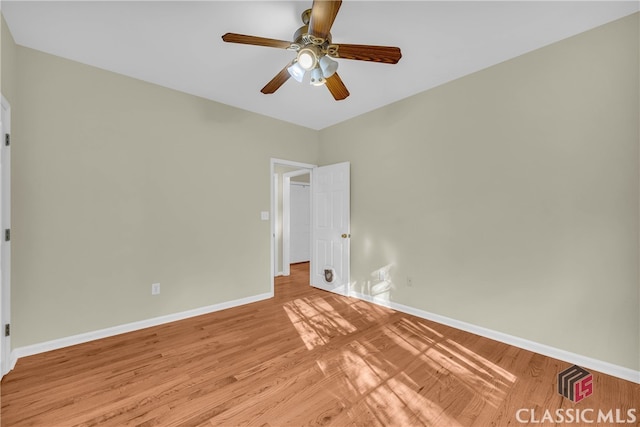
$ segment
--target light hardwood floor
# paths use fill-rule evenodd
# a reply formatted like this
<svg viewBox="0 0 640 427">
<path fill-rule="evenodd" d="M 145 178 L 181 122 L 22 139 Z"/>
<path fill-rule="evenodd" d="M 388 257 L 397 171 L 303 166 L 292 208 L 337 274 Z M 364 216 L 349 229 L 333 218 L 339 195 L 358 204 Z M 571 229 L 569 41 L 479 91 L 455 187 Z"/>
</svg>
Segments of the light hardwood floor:
<svg viewBox="0 0 640 427">
<path fill-rule="evenodd" d="M 232 426 L 241 425 L 272 426 L 289 425 L 384 426 L 493 426 L 521 425 L 515 417 L 519 408 L 521 419 L 541 420 L 545 410 L 561 409 L 564 416 L 589 409 L 586 419 L 596 418 L 598 410 L 617 410 L 629 422 L 628 411 L 639 407 L 640 386 L 593 371 L 594 394 L 575 404 L 556 392 L 556 375 L 570 364 L 355 299 L 339 296 L 308 287 L 308 264 L 295 265 L 289 278 L 277 278 L 275 298 L 265 301 L 21 359 L 14 370 L 2 380 L 1 426 Z M 528 425 L 556 425 L 554 421 Z"/>
</svg>

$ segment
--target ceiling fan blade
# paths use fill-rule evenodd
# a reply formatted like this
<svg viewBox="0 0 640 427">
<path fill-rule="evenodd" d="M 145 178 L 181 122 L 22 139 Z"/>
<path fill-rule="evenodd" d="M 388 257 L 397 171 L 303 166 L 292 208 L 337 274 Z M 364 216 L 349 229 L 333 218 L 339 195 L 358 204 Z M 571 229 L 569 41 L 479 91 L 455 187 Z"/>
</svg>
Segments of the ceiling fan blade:
<svg viewBox="0 0 640 427">
<path fill-rule="evenodd" d="M 328 36 L 342 2 L 341 0 L 313 0 L 311 15 L 308 28 L 309 34 L 315 37 L 326 40 Z"/>
<path fill-rule="evenodd" d="M 367 45 L 347 44 L 339 44 L 337 51 L 337 58 L 368 61 L 378 62 L 392 64 L 396 64 L 402 56 L 400 48 L 396 47 Z"/>
<path fill-rule="evenodd" d="M 327 78 L 325 84 L 333 96 L 336 101 L 343 100 L 347 98 L 350 94 L 348 90 L 343 82 L 337 73 L 334 73 L 331 77 Z"/>
<path fill-rule="evenodd" d="M 290 77 L 290 74 L 287 69 L 293 62 L 293 61 L 288 64 L 269 82 L 260 90 L 264 94 L 272 94 L 278 90 Z"/>
<path fill-rule="evenodd" d="M 222 40 L 226 42 L 243 44 L 261 46 L 279 48 L 287 49 L 291 46 L 291 42 L 286 41 L 255 36 L 232 33 L 227 33 L 222 36 Z"/>
</svg>

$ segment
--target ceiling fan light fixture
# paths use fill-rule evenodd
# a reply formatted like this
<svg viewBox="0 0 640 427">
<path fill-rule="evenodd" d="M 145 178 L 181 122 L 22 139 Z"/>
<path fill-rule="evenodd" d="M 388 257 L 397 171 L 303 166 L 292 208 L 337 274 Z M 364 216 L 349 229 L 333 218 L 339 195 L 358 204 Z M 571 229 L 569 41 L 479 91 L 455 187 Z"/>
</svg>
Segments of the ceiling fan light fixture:
<svg viewBox="0 0 640 427">
<path fill-rule="evenodd" d="M 292 77 L 297 81 L 300 83 L 302 82 L 305 74 L 305 70 L 302 67 L 298 62 L 294 62 L 292 65 L 287 68 L 287 70 Z"/>
<path fill-rule="evenodd" d="M 319 63 L 322 73 L 325 78 L 329 78 L 337 71 L 338 67 L 338 62 L 333 60 L 329 56 L 325 55 L 320 58 Z"/>
<path fill-rule="evenodd" d="M 319 86 L 324 85 L 326 81 L 324 76 L 320 67 L 316 67 L 311 71 L 311 75 L 310 84 L 314 86 Z"/>
<path fill-rule="evenodd" d="M 311 70 L 315 68 L 318 62 L 317 54 L 315 50 L 310 47 L 306 47 L 299 50 L 297 57 L 297 62 L 303 69 L 307 71 Z"/>
<path fill-rule="evenodd" d="M 340 101 L 345 99 L 350 95 L 348 90 L 340 77 L 337 73 L 338 63 L 332 60 L 338 58 L 392 64 L 396 64 L 402 56 L 400 47 L 353 44 L 332 44 L 332 36 L 330 31 L 341 5 L 342 0 L 313 0 L 311 8 L 304 11 L 302 15 L 303 26 L 294 33 L 292 41 L 281 40 L 235 33 L 226 33 L 221 38 L 225 42 L 285 49 L 296 53 L 296 58 L 279 71 L 259 92 L 266 94 L 273 94 L 291 77 L 300 82 L 305 81 L 308 70 L 310 76 L 310 83 L 316 86 L 325 85 L 335 100 Z M 378 28 L 370 25 L 373 30 Z"/>
</svg>

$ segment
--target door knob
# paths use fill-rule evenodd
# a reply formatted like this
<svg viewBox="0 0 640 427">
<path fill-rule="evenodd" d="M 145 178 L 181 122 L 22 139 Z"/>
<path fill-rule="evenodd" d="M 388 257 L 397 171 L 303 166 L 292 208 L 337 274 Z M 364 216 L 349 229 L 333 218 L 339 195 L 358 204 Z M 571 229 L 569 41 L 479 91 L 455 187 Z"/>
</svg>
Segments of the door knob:
<svg viewBox="0 0 640 427">
<path fill-rule="evenodd" d="M 348 238 L 350 238 L 350 234 L 345 234 L 347 233 L 341 235 L 341 237 L 345 239 Z"/>
</svg>

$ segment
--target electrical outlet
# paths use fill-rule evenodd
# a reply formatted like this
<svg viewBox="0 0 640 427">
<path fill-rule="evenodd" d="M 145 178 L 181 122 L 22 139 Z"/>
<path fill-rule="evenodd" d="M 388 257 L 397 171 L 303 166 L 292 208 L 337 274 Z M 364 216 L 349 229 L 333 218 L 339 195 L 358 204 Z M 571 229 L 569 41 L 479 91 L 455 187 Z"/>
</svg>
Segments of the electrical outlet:
<svg viewBox="0 0 640 427">
<path fill-rule="evenodd" d="M 152 295 L 156 295 L 160 294 L 160 283 L 153 283 L 151 287 L 151 293 Z"/>
<path fill-rule="evenodd" d="M 412 287 L 413 285 L 413 281 L 412 277 L 407 277 L 407 285 L 408 287 Z"/>
</svg>

